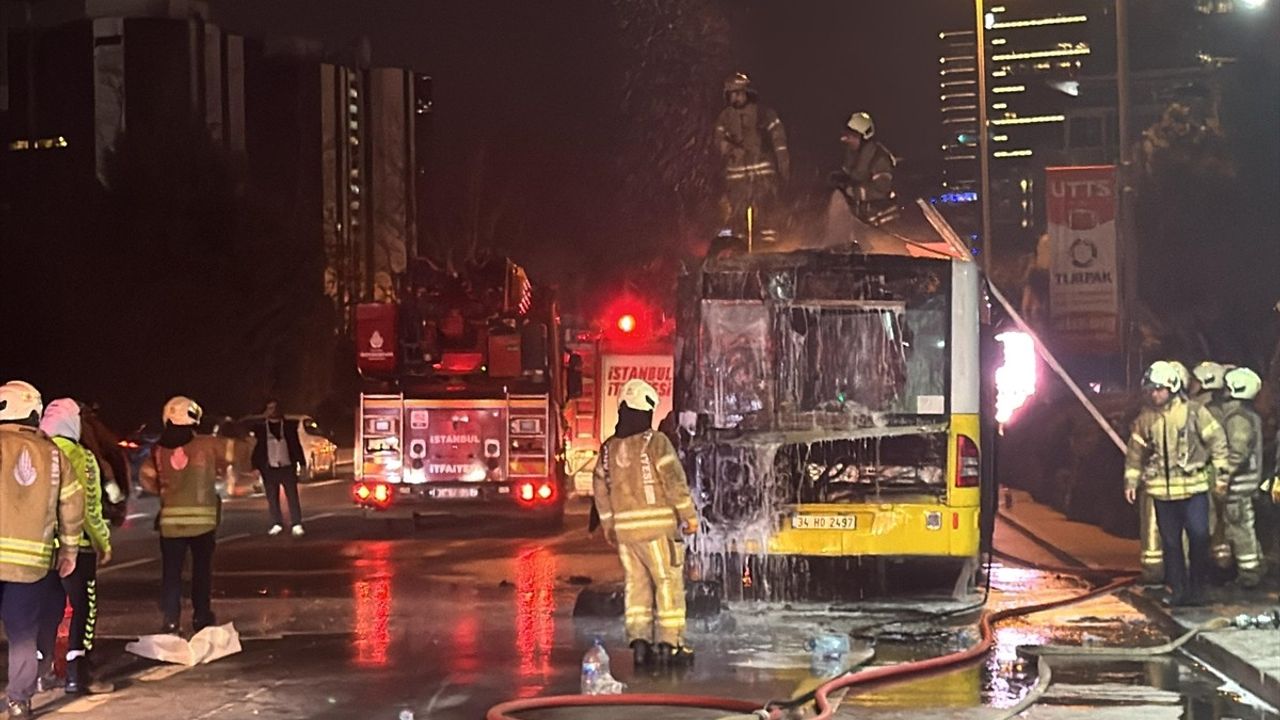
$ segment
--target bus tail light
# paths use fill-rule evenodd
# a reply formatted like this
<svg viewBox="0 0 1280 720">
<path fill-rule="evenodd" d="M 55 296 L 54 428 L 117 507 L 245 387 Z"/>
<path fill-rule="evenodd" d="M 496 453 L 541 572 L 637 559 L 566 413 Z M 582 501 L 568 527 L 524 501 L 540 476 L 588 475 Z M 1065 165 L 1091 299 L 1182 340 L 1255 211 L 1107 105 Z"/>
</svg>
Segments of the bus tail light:
<svg viewBox="0 0 1280 720">
<path fill-rule="evenodd" d="M 963 435 L 957 435 L 956 442 L 955 486 L 959 488 L 979 487 L 980 483 L 981 467 L 978 445 L 970 437 Z"/>
</svg>

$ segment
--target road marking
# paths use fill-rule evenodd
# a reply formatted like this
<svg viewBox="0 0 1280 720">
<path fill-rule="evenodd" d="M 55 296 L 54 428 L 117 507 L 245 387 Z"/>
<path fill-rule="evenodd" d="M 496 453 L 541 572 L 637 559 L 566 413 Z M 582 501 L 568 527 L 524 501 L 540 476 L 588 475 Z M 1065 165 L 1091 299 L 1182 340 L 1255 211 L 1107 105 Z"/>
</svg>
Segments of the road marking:
<svg viewBox="0 0 1280 720">
<path fill-rule="evenodd" d="M 247 538 L 253 537 L 256 533 L 240 533 L 220 538 L 218 538 L 218 543 L 224 544 Z"/>
<path fill-rule="evenodd" d="M 157 558 L 152 557 L 148 558 L 143 558 L 117 564 L 112 564 L 102 568 L 98 569 L 97 574 L 99 576 L 125 569 L 145 564 L 156 561 Z"/>
<path fill-rule="evenodd" d="M 350 481 L 344 478 L 335 478 L 333 479 L 314 482 L 302 483 L 298 486 L 301 488 L 314 487 L 322 487 L 334 485 L 342 483 L 349 483 Z"/>
<path fill-rule="evenodd" d="M 126 516 L 126 521 L 151 517 L 151 513 L 134 513 Z"/>
</svg>

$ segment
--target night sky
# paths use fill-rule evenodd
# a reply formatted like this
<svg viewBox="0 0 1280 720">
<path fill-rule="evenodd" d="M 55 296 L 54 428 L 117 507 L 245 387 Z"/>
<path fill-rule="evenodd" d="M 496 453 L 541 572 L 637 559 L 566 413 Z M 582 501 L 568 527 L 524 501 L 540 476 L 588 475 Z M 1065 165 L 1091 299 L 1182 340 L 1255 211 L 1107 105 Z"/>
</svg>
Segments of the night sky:
<svg viewBox="0 0 1280 720">
<path fill-rule="evenodd" d="M 484 192 L 505 196 L 515 242 L 505 249 L 544 277 L 563 282 L 565 271 L 576 272 L 584 247 L 644 247 L 647 232 L 663 232 L 663 223 L 614 211 L 628 174 L 646 170 L 624 158 L 643 149 L 625 146 L 629 129 L 647 118 L 620 111 L 617 88 L 635 55 L 623 46 L 618 4 L 592 0 L 529 3 L 493 2 L 286 0 L 214 0 L 215 15 L 225 27 L 251 34 L 268 32 L 321 38 L 338 46 L 368 35 L 375 64 L 408 66 L 434 76 L 435 102 L 432 191 L 442 213 L 449 213 L 481 147 L 485 154 Z M 876 116 L 882 140 L 906 160 L 905 174 L 935 177 L 938 171 L 937 31 L 971 24 L 971 5 L 953 0 L 916 0 L 882 3 L 825 0 L 821 2 L 702 2 L 728 22 L 728 54 L 710 50 L 723 39 L 708 39 L 708 56 L 689 58 L 690 65 L 712 63 L 716 81 L 704 88 L 712 105 L 719 102 L 719 78 L 739 68 L 751 73 L 765 102 L 776 107 L 789 131 L 799 192 L 818 185 L 839 160 L 838 129 L 850 112 L 864 109 Z M 645 259 L 636 254 L 607 252 L 595 256 L 606 263 Z"/>
</svg>

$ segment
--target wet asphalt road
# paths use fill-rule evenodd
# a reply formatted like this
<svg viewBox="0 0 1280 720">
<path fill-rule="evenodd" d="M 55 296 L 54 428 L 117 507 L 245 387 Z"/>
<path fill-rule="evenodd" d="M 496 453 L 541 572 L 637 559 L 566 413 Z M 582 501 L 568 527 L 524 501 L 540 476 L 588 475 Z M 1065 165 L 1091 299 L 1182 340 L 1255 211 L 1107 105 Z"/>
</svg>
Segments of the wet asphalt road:
<svg viewBox="0 0 1280 720">
<path fill-rule="evenodd" d="M 39 698 L 49 717 L 156 719 L 163 718 L 477 718 L 501 699 L 576 692 L 581 654 L 597 635 L 614 651 L 613 672 L 635 692 L 675 692 L 757 699 L 783 698 L 815 686 L 803 641 L 821 632 L 855 632 L 876 651 L 875 663 L 891 663 L 935 654 L 969 644 L 974 634 L 969 622 L 892 621 L 910 617 L 903 609 L 938 611 L 957 605 L 947 598 L 832 607 L 828 605 L 735 605 L 714 618 L 692 621 L 689 635 L 699 654 L 697 666 L 681 675 L 636 673 L 624 649 L 620 618 L 573 618 L 572 610 L 583 583 L 606 584 L 621 581 L 617 559 L 601 541 L 586 536 L 586 505 L 573 505 L 562 533 L 527 533 L 511 521 L 433 520 L 420 527 L 366 520 L 348 504 L 346 483 L 340 481 L 305 486 L 303 500 L 308 535 L 302 539 L 266 537 L 265 502 L 260 498 L 228 501 L 215 562 L 215 612 L 240 631 L 245 649 L 237 655 L 191 669 L 144 660 L 123 652 L 125 641 L 157 630 L 158 546 L 150 527 L 154 501 L 137 502 L 131 525 L 116 532 L 116 558 L 100 579 L 100 664 L 122 687 L 113 695 L 71 700 L 54 693 Z M 1114 599 L 1104 598 L 1000 627 L 998 648 L 984 665 L 850 696 L 842 712 L 849 717 L 984 717 L 1015 702 L 1031 680 L 1015 651 L 1019 644 L 1092 642 L 1146 644 L 1163 640 L 1136 610 Z M 1178 690 L 1197 676 L 1187 668 L 1166 663 L 1124 663 L 1063 670 L 1076 684 L 1118 683 L 1174 689 L 1159 704 L 1105 703 L 1101 709 L 1130 708 L 1133 717 L 1267 717 L 1225 706 L 1209 681 L 1197 698 Z M 993 570 L 991 607 L 1052 599 L 1075 591 L 1076 580 L 1000 565 Z M 1034 546 L 1003 530 L 998 541 L 1005 549 L 1038 561 L 1051 561 Z M 1207 710 L 1186 712 L 1209 695 Z M 611 711 L 614 720 L 632 716 Z"/>
</svg>

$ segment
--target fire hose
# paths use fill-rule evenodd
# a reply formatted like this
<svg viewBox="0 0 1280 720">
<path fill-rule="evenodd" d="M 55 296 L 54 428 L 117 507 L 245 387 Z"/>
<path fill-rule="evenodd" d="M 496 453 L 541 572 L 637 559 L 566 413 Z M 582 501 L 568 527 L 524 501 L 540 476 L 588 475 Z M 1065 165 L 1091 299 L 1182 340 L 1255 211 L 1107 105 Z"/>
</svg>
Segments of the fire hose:
<svg viewBox="0 0 1280 720">
<path fill-rule="evenodd" d="M 906 678 L 917 675 L 961 666 L 985 656 L 995 643 L 994 625 L 1008 619 L 1065 606 L 1107 594 L 1133 583 L 1134 577 L 1124 577 L 1079 594 L 1057 600 L 1006 609 L 985 614 L 979 624 L 981 639 L 970 648 L 927 659 L 868 669 L 834 678 L 818 688 L 813 694 L 819 719 L 830 718 L 836 709 L 830 699 L 832 694 L 852 687 Z M 518 720 L 514 713 L 572 707 L 607 707 L 630 706 L 678 707 L 719 710 L 772 719 L 781 717 L 781 709 L 776 706 L 761 707 L 761 703 L 729 698 L 667 694 L 635 694 L 631 695 L 563 695 L 511 700 L 492 707 L 486 714 L 486 720 Z"/>
</svg>

